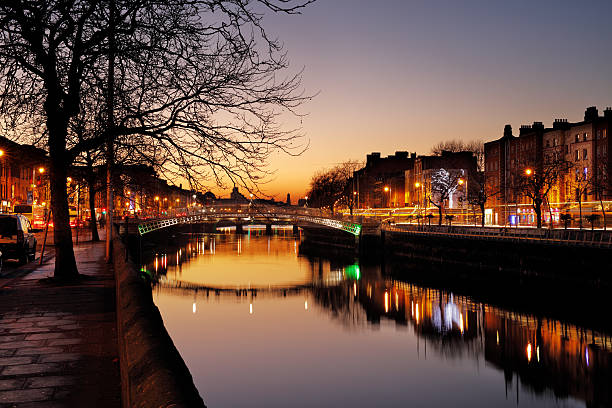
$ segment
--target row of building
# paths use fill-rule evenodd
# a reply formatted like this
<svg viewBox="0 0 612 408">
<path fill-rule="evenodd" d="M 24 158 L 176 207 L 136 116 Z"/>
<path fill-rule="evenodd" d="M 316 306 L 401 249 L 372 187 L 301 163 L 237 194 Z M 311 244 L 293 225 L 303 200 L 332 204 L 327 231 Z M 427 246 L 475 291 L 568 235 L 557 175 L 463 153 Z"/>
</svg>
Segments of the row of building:
<svg viewBox="0 0 612 408">
<path fill-rule="evenodd" d="M 399 151 L 387 157 L 381 157 L 380 153 L 374 153 L 367 155 L 365 168 L 355 171 L 351 183 L 356 208 L 382 208 L 428 206 L 435 174 L 442 169 L 452 174 L 460 175 L 466 186 L 469 182 L 469 178 L 477 171 L 477 158 L 471 151 L 455 152 L 444 151 L 439 155 L 421 156 L 403 151 Z M 452 192 L 446 204 L 447 208 L 458 208 L 466 205 L 466 188 L 460 188 Z M 436 197 L 430 197 L 435 201 Z"/>
<path fill-rule="evenodd" d="M 597 206 L 608 209 L 612 195 L 610 185 L 612 165 L 610 152 L 612 139 L 608 137 L 612 121 L 612 108 L 606 108 L 601 116 L 596 107 L 588 107 L 585 112 L 583 121 L 573 123 L 565 119 L 555 119 L 551 127 L 547 128 L 540 122 L 521 126 L 518 135 L 514 135 L 510 125 L 506 125 L 501 138 L 484 144 L 484 159 L 480 160 L 473 152 L 443 152 L 439 155 L 420 156 L 402 150 L 383 158 L 380 153 L 367 154 L 365 167 L 354 172 L 350 187 L 352 191 L 354 207 L 359 208 L 428 207 L 431 203 L 435 175 L 442 169 L 457 176 L 461 183 L 442 204 L 448 209 L 466 209 L 468 205 L 467 194 L 470 181 L 483 180 L 488 197 L 485 213 L 486 224 L 533 224 L 534 216 L 531 199 L 517 188 L 517 179 L 526 173 L 540 176 L 557 163 L 564 163 L 563 172 L 555 181 L 546 195 L 546 210 L 543 214 L 544 222 L 559 222 L 559 215 L 564 212 L 576 212 L 578 207 L 595 212 Z"/>
<path fill-rule="evenodd" d="M 580 206 L 592 211 L 603 202 L 604 208 L 609 205 L 608 201 L 612 196 L 610 187 L 612 163 L 609 155 L 611 140 L 608 136 L 612 126 L 612 108 L 606 108 L 601 116 L 596 107 L 588 107 L 585 112 L 583 121 L 572 123 L 565 119 L 555 119 L 551 128 L 546 128 L 541 122 L 520 126 L 519 135 L 513 135 L 511 127 L 506 125 L 502 138 L 486 143 L 484 147 L 485 159 L 484 169 L 487 186 L 490 192 L 495 192 L 487 206 L 487 223 L 532 223 L 534 215 L 529 197 L 517 193 L 513 186 L 516 176 L 530 171 L 543 173 L 551 170 L 555 165 L 562 165 L 565 170 L 551 187 L 547 197 L 549 210 L 543 214 L 545 222 L 559 222 L 559 215 L 564 212 L 575 212 L 576 207 Z"/>
<path fill-rule="evenodd" d="M 30 145 L 16 143 L 4 137 L 0 137 L 0 212 L 11 212 L 20 206 L 32 206 L 43 209 L 48 208 L 50 199 L 48 156 L 44 150 Z M 124 167 L 118 166 L 114 192 L 114 205 L 117 215 L 132 214 L 153 215 L 177 207 L 185 207 L 197 202 L 203 202 L 206 197 L 202 194 L 173 185 L 158 176 L 151 166 L 134 166 Z M 106 211 L 106 192 L 104 167 L 92 168 L 94 178 L 93 191 L 87 181 L 88 171 L 85 167 L 74 166 L 69 169 L 67 184 L 70 211 L 72 218 L 81 217 L 86 219 L 89 215 L 89 195 L 93 194 L 98 217 Z"/>
</svg>

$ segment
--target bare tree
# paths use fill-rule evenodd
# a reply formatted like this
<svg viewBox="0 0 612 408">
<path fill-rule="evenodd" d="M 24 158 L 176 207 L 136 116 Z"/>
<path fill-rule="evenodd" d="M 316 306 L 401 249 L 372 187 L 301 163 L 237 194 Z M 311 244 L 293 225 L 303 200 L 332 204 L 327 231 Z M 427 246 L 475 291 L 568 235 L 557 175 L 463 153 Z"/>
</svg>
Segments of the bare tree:
<svg viewBox="0 0 612 408">
<path fill-rule="evenodd" d="M 596 169 L 597 173 L 593 174 L 593 178 L 591 180 L 591 194 L 593 194 L 599 202 L 602 214 L 603 229 L 606 230 L 606 215 L 604 203 L 604 197 L 606 192 L 610 190 L 610 180 L 609 180 L 607 163 L 603 160 Z"/>
<path fill-rule="evenodd" d="M 485 223 L 485 207 L 487 202 L 493 197 L 499 194 L 499 190 L 493 189 L 490 183 L 486 183 L 485 175 L 484 171 L 479 171 L 477 170 L 468 175 L 467 196 L 468 203 L 479 208 L 481 215 L 481 226 L 484 227 Z"/>
<path fill-rule="evenodd" d="M 582 204 L 588 194 L 592 189 L 593 176 L 588 173 L 588 169 L 578 166 L 574 166 L 570 171 L 570 183 L 569 183 L 571 191 L 579 207 L 579 217 L 578 221 L 579 227 L 581 230 L 583 226 L 582 213 Z M 573 170 L 573 175 L 571 174 L 571 170 Z"/>
<path fill-rule="evenodd" d="M 282 130 L 277 120 L 282 111 L 293 111 L 305 98 L 300 89 L 300 74 L 278 79 L 289 64 L 279 42 L 268 35 L 262 25 L 263 11 L 295 14 L 313 0 L 165 0 L 113 0 L 109 2 L 78 0 L 39 2 L 13 0 L 0 2 L 0 111 L 4 127 L 11 130 L 14 139 L 29 134 L 39 135 L 37 143 L 48 148 L 50 159 L 51 202 L 56 249 L 55 278 L 72 279 L 78 276 L 72 243 L 65 181 L 69 165 L 83 152 L 101 148 L 109 141 L 109 152 L 114 143 L 130 146 L 132 154 L 147 158 L 158 157 L 169 174 L 183 177 L 196 186 L 206 175 L 221 183 L 225 180 L 256 184 L 265 176 L 265 163 L 270 153 L 279 149 L 295 155 L 295 132 Z M 89 118 L 115 115 L 103 131 L 80 141 L 72 133 L 69 125 L 81 111 Z M 109 101 L 106 111 L 100 114 L 97 103 L 91 109 L 84 96 Z M 107 76 L 113 64 L 117 75 Z M 110 89 L 116 88 L 116 103 Z"/>
<path fill-rule="evenodd" d="M 468 151 L 472 152 L 476 158 L 477 166 L 477 170 L 484 170 L 484 142 L 481 140 L 474 140 L 466 142 L 458 139 L 454 139 L 452 140 L 443 141 L 434 145 L 431 149 L 431 154 L 441 156 L 443 151 L 456 152 Z"/>
<path fill-rule="evenodd" d="M 563 159 L 563 155 L 560 153 L 551 156 L 542 163 L 536 166 L 532 166 L 528 163 L 521 164 L 515 168 L 511 175 L 511 185 L 516 194 L 529 198 L 536 215 L 537 228 L 542 228 L 542 206 L 551 189 L 558 183 L 567 172 L 571 166 L 567 161 Z"/>
<path fill-rule="evenodd" d="M 351 179 L 354 171 L 362 167 L 363 163 L 356 160 L 350 160 L 326 170 L 319 171 L 312 177 L 308 194 L 310 206 L 324 208 L 329 208 L 333 216 L 335 205 L 340 202 L 345 202 L 348 206 L 352 198 L 352 190 L 348 184 Z"/>
<path fill-rule="evenodd" d="M 438 209 L 438 225 L 442 225 L 443 212 L 447 202 L 451 196 L 459 187 L 459 182 L 463 176 L 463 171 L 452 171 L 450 172 L 444 169 L 438 169 L 431 174 L 431 183 L 429 191 L 427 193 L 427 200 Z"/>
</svg>

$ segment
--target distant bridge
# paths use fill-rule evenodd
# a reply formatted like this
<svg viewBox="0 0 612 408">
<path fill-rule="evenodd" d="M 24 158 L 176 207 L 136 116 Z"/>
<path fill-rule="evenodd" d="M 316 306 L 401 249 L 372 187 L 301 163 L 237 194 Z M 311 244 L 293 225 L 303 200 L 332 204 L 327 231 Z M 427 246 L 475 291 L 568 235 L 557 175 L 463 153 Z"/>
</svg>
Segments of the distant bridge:
<svg viewBox="0 0 612 408">
<path fill-rule="evenodd" d="M 223 221 L 230 221 L 238 225 L 253 224 L 282 224 L 298 226 L 304 226 L 317 225 L 339 230 L 359 236 L 362 230 L 362 224 L 349 221 L 326 215 L 319 210 L 297 207 L 286 207 L 239 205 L 237 206 L 195 207 L 176 209 L 166 217 L 144 221 L 138 224 L 138 231 L 141 236 L 145 234 L 172 226 L 186 224 L 217 223 Z"/>
</svg>

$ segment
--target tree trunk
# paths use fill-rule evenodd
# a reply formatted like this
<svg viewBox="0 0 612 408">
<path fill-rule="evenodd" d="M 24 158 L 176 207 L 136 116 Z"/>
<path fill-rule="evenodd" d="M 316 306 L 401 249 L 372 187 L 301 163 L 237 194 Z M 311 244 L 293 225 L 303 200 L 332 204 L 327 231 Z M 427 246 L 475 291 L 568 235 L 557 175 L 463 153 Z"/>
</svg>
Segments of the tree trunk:
<svg viewBox="0 0 612 408">
<path fill-rule="evenodd" d="M 439 216 L 439 221 L 438 225 L 441 226 L 442 224 L 443 211 L 442 210 L 442 205 L 441 205 L 436 208 L 438 208 Z"/>
<path fill-rule="evenodd" d="M 603 202 L 602 195 L 599 196 L 602 213 L 603 229 L 605 232 L 606 228 L 606 217 L 605 210 Z"/>
<path fill-rule="evenodd" d="M 541 207 L 542 203 L 541 200 L 534 200 L 534 208 L 536 215 L 537 224 L 537 228 L 541 228 L 542 226 L 542 220 Z"/>
<path fill-rule="evenodd" d="M 74 253 L 70 223 L 67 188 L 67 169 L 69 165 L 66 152 L 66 139 L 68 120 L 64 114 L 58 111 L 59 103 L 58 99 L 52 90 L 49 90 L 49 95 L 45 103 L 45 108 L 47 115 L 47 127 L 49 134 L 50 178 L 50 198 L 54 229 L 55 261 L 54 278 L 61 280 L 71 280 L 79 276 Z"/>
<path fill-rule="evenodd" d="M 582 205 L 582 200 L 580 199 L 578 200 L 579 206 L 579 229 L 582 229 L 583 226 L 582 221 L 582 208 L 581 203 Z"/>
<path fill-rule="evenodd" d="M 64 163 L 52 157 L 51 161 L 50 178 L 51 200 L 51 205 L 54 227 L 55 263 L 54 277 L 63 280 L 69 280 L 78 277 L 78 272 L 73 247 L 68 204 L 68 198 L 66 186 L 67 170 Z"/>
<path fill-rule="evenodd" d="M 95 183 L 93 179 L 88 177 L 87 184 L 88 184 L 89 196 L 90 220 L 90 224 L 91 238 L 92 242 L 96 242 L 100 240 L 97 227 L 95 205 Z"/>
<path fill-rule="evenodd" d="M 482 204 L 480 205 L 481 215 L 481 227 L 484 227 L 485 225 L 485 208 L 484 204 Z"/>
</svg>

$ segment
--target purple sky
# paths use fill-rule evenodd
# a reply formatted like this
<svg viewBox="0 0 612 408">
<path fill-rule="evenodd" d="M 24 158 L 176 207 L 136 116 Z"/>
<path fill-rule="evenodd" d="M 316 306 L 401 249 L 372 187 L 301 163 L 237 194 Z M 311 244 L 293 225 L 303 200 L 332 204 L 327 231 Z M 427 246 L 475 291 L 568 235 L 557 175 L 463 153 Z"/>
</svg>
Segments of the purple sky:
<svg viewBox="0 0 612 408">
<path fill-rule="evenodd" d="M 312 172 L 349 159 L 364 159 L 368 152 L 379 151 L 386 155 L 398 150 L 414 151 L 424 155 L 438 141 L 455 138 L 491 140 L 500 137 L 505 123 L 511 124 L 516 131 L 521 124 L 541 121 L 549 127 L 554 118 L 566 118 L 572 121 L 582 120 L 585 107 L 595 105 L 600 109 L 612 105 L 612 23 L 612 1 L 500 1 L 320 0 L 297 16 L 268 16 L 265 21 L 268 31 L 283 40 L 294 70 L 305 68 L 303 83 L 307 92 L 320 94 L 301 109 L 308 114 L 301 126 L 310 141 L 310 149 L 297 159 L 275 154 L 270 167 L 278 170 L 274 181 L 263 187 L 265 191 L 283 200 L 288 191 L 294 200 L 304 195 Z M 300 123 L 288 116 L 285 126 L 290 127 Z"/>
</svg>

